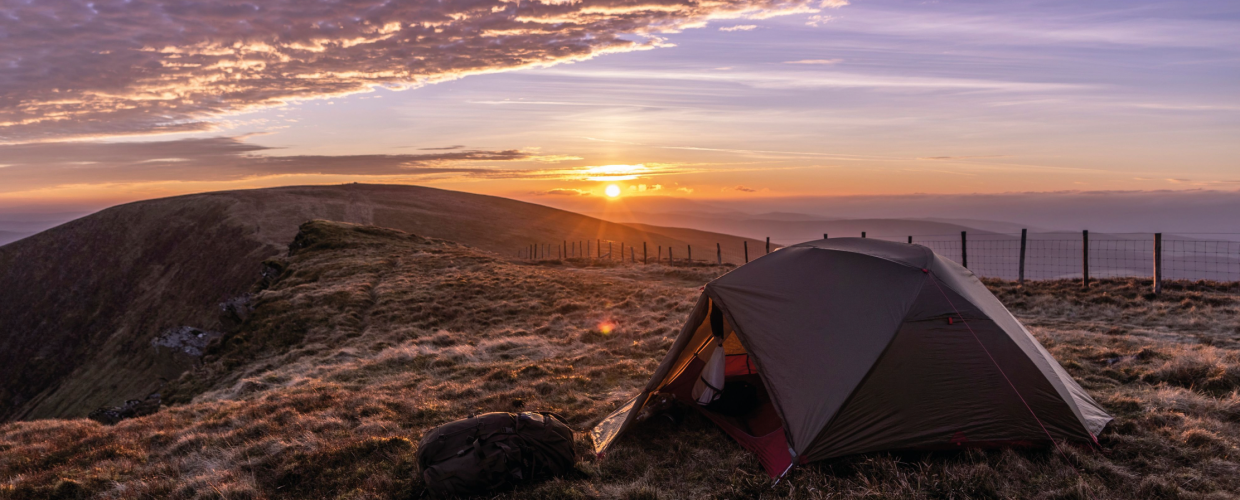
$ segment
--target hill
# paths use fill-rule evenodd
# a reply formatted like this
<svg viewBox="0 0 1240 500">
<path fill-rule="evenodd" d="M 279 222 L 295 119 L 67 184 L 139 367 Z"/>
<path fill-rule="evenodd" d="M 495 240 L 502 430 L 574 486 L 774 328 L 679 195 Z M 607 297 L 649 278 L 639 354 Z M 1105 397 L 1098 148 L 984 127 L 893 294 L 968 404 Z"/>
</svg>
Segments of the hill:
<svg viewBox="0 0 1240 500">
<path fill-rule="evenodd" d="M 0 345 L 0 420 L 85 416 L 90 410 L 152 393 L 199 361 L 191 354 L 248 313 L 248 288 L 262 277 L 264 260 L 284 255 L 300 224 L 313 218 L 376 225 L 454 241 L 512 259 L 531 243 L 557 246 L 566 241 L 607 241 L 631 245 L 648 242 L 653 260 L 656 247 L 709 247 L 711 258 L 716 241 L 730 249 L 724 258 L 739 263 L 743 240 L 730 236 L 700 233 L 686 234 L 683 239 L 533 204 L 500 198 L 412 186 L 357 185 L 296 187 L 210 193 L 138 202 L 110 208 L 1 247 L 0 250 Z"/>
<path fill-rule="evenodd" d="M 455 243 L 375 227 L 317 221 L 303 225 L 275 275 L 255 292 L 253 313 L 208 349 L 200 367 L 172 383 L 176 398 L 189 401 L 108 427 L 86 419 L 16 422 L 0 426 L 0 498 L 416 498 L 423 492 L 413 459 L 418 439 L 427 428 L 478 411 L 525 409 L 560 412 L 579 430 L 588 428 L 639 389 L 663 357 L 706 281 L 731 267 L 640 265 L 602 261 L 516 262 Z M 1232 498 L 1240 488 L 1240 349 L 1234 322 L 1240 291 L 1236 284 L 1168 282 L 1162 297 L 1147 296 L 1148 282 L 1113 279 L 1086 291 L 1073 282 L 987 283 L 1085 389 L 1116 418 L 1099 436 L 1100 450 L 1077 448 L 870 454 L 799 466 L 775 489 L 755 458 L 697 412 L 676 407 L 635 427 L 602 460 L 591 455 L 584 434 L 577 442 L 581 457 L 572 476 L 493 496 L 497 498 L 964 498 Z"/>
</svg>

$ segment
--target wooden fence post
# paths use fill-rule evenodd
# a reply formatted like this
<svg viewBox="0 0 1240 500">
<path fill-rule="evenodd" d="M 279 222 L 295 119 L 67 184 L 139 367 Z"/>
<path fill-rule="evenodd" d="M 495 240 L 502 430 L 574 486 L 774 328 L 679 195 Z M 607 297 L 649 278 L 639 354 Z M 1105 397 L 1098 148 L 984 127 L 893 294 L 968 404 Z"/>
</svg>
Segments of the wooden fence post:
<svg viewBox="0 0 1240 500">
<path fill-rule="evenodd" d="M 1090 279 L 1089 272 L 1089 245 L 1088 230 L 1082 230 L 1082 269 L 1083 273 L 1082 288 L 1088 288 Z"/>
<path fill-rule="evenodd" d="M 648 257 L 647 242 L 643 242 L 643 264 L 648 264 Z"/>
<path fill-rule="evenodd" d="M 770 252 L 770 236 L 766 237 L 766 247 L 765 245 L 766 252 L 764 253 L 769 254 Z"/>
<path fill-rule="evenodd" d="M 657 262 L 661 262 L 662 260 L 662 248 L 661 244 L 658 248 Z"/>
<path fill-rule="evenodd" d="M 721 244 L 717 242 L 717 263 L 721 265 L 722 263 Z"/>
<path fill-rule="evenodd" d="M 864 238 L 866 238 L 866 232 L 864 231 L 861 232 L 861 237 Z"/>
<path fill-rule="evenodd" d="M 673 247 L 669 246 L 668 250 L 669 258 L 668 264 L 672 265 L 674 264 L 673 251 Z"/>
<path fill-rule="evenodd" d="M 961 263 L 962 267 L 968 268 L 967 261 L 967 236 L 966 231 L 961 231 L 961 253 L 962 259 Z"/>
<path fill-rule="evenodd" d="M 828 233 L 823 233 L 823 238 L 824 240 L 828 239 Z"/>
<path fill-rule="evenodd" d="M 613 242 L 609 241 L 609 260 L 614 260 L 613 247 Z"/>
<path fill-rule="evenodd" d="M 636 263 L 635 258 L 635 247 L 631 246 L 630 247 L 630 251 L 631 263 L 635 264 Z"/>
<path fill-rule="evenodd" d="M 1161 290 L 1163 272 L 1162 259 L 1163 255 L 1162 246 L 1162 233 L 1155 233 L 1154 238 L 1154 249 L 1153 260 L 1154 262 L 1153 293 L 1160 294 Z"/>
<path fill-rule="evenodd" d="M 691 245 L 687 245 L 687 249 L 688 261 L 691 265 L 692 261 Z"/>
<path fill-rule="evenodd" d="M 907 242 L 908 244 L 912 244 L 913 242 L 913 238 L 910 234 L 907 238 Z"/>
<path fill-rule="evenodd" d="M 748 263 L 749 261 L 747 243 L 747 241 L 743 241 L 744 247 L 744 259 L 745 263 Z"/>
<path fill-rule="evenodd" d="M 601 259 L 601 239 L 597 239 L 596 249 L 597 257 L 597 258 Z"/>
<path fill-rule="evenodd" d="M 1018 285 L 1023 286 L 1025 278 L 1026 250 L 1027 244 L 1027 229 L 1022 229 L 1021 233 L 1019 258 L 1018 273 Z"/>
</svg>

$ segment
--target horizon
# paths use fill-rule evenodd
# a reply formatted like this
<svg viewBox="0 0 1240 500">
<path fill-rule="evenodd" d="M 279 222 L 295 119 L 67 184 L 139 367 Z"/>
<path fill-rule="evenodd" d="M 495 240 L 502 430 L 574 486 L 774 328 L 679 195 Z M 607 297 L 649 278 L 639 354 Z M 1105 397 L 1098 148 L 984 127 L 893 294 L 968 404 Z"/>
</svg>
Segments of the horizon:
<svg viewBox="0 0 1240 500">
<path fill-rule="evenodd" d="M 0 174 L 0 213 L 88 212 L 135 200 L 219 190 L 348 182 L 413 184 L 513 198 L 558 207 L 586 207 L 612 187 L 617 199 L 657 195 L 730 205 L 757 214 L 769 207 L 824 217 L 830 211 L 952 218 L 924 213 L 952 198 L 986 199 L 999 221 L 1047 225 L 1050 215 L 1016 221 L 1025 198 L 1079 198 L 1110 213 L 1157 211 L 1134 201 L 1134 192 L 1182 217 L 1200 218 L 1240 193 L 1234 158 L 1240 153 L 1240 101 L 1233 88 L 1240 71 L 1240 7 L 1224 2 L 1182 4 L 1018 2 L 998 6 L 969 2 L 738 0 L 706 6 L 672 1 L 661 7 L 614 8 L 603 2 L 490 4 L 489 10 L 459 5 L 360 7 L 329 2 L 307 13 L 279 1 L 251 3 L 248 11 L 202 3 L 179 10 L 154 3 L 87 6 L 70 1 L 10 8 L 0 25 L 9 42 L 0 54 L 10 76 L 0 78 Z M 851 207 L 858 197 L 922 199 L 897 211 Z M 1240 230 L 1223 217 L 1205 217 L 1190 229 Z M 1139 228 L 1133 220 L 1116 220 L 1116 227 Z M 1062 214 L 1051 226 L 1070 227 Z"/>
</svg>

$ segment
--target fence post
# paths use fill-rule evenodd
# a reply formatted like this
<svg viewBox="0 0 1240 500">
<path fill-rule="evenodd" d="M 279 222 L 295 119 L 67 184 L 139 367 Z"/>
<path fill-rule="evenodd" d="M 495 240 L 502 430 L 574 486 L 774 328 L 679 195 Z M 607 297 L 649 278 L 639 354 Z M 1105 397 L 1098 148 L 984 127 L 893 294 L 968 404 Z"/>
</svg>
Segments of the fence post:
<svg viewBox="0 0 1240 500">
<path fill-rule="evenodd" d="M 1020 246 L 1018 272 L 1018 285 L 1023 286 L 1025 278 L 1026 250 L 1027 242 L 1027 229 L 1022 229 L 1021 233 Z"/>
<path fill-rule="evenodd" d="M 564 257 L 566 260 L 569 256 L 568 249 L 568 244 L 566 240 L 564 240 L 563 243 L 563 251 Z"/>
<path fill-rule="evenodd" d="M 669 246 L 668 250 L 669 258 L 668 264 L 672 265 L 674 264 L 673 251 L 673 247 Z"/>
<path fill-rule="evenodd" d="M 1082 230 L 1082 267 L 1083 275 L 1082 288 L 1088 288 L 1090 279 L 1089 274 L 1089 247 L 1088 230 Z"/>
<path fill-rule="evenodd" d="M 688 261 L 691 265 L 692 261 L 691 245 L 687 245 Z"/>
<path fill-rule="evenodd" d="M 613 242 L 609 241 L 609 260 L 613 260 L 614 259 L 613 248 Z"/>
<path fill-rule="evenodd" d="M 631 246 L 630 247 L 630 251 L 631 263 L 635 264 L 635 247 Z"/>
<path fill-rule="evenodd" d="M 765 253 L 768 254 L 770 253 L 770 236 L 766 237 Z"/>
<path fill-rule="evenodd" d="M 662 260 L 662 247 L 661 245 L 658 247 L 658 251 L 657 262 L 661 262 Z"/>
<path fill-rule="evenodd" d="M 620 244 L 620 248 L 619 261 L 623 263 L 624 244 L 622 241 Z"/>
<path fill-rule="evenodd" d="M 744 259 L 745 263 L 748 263 L 749 261 L 747 245 L 747 241 L 743 241 L 744 247 Z"/>
<path fill-rule="evenodd" d="M 717 263 L 721 265 L 722 264 L 721 249 L 721 244 L 717 242 Z"/>
<path fill-rule="evenodd" d="M 1154 238 L 1154 251 L 1153 255 L 1154 265 L 1154 276 L 1153 293 L 1157 294 L 1161 294 L 1161 288 L 1163 271 L 1162 260 L 1162 233 L 1155 233 Z"/>
<path fill-rule="evenodd" d="M 647 242 L 643 242 L 643 264 L 648 264 L 648 257 Z"/>
<path fill-rule="evenodd" d="M 961 231 L 961 253 L 962 259 L 961 263 L 962 267 L 968 268 L 967 261 L 967 236 L 966 231 Z"/>
<path fill-rule="evenodd" d="M 908 244 L 912 244 L 913 242 L 913 238 L 910 234 L 907 238 L 907 242 Z"/>
<path fill-rule="evenodd" d="M 864 238 L 866 238 L 866 232 L 864 231 L 861 232 L 861 237 Z"/>
</svg>

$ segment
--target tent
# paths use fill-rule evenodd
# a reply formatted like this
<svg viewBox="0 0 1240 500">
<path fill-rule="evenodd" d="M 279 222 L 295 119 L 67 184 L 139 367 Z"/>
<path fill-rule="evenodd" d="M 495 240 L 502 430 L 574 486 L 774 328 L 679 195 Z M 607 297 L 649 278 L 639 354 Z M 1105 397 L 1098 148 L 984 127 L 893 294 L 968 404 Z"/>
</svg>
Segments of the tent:
<svg viewBox="0 0 1240 500">
<path fill-rule="evenodd" d="M 1092 442 L 1111 418 L 1065 371 L 1051 355 L 971 272 L 919 245 L 860 238 L 840 238 L 793 245 L 764 256 L 708 283 L 680 334 L 644 389 L 591 430 L 596 452 L 602 454 L 657 395 L 670 395 L 699 409 L 747 449 L 757 454 L 767 473 L 776 478 L 796 464 L 865 452 L 1021 445 L 1038 446 L 1061 440 Z M 757 390 L 750 408 L 742 413 L 714 411 L 698 401 L 709 401 L 713 388 L 727 393 L 747 382 Z M 720 388 L 705 366 L 722 351 L 725 386 Z"/>
</svg>

